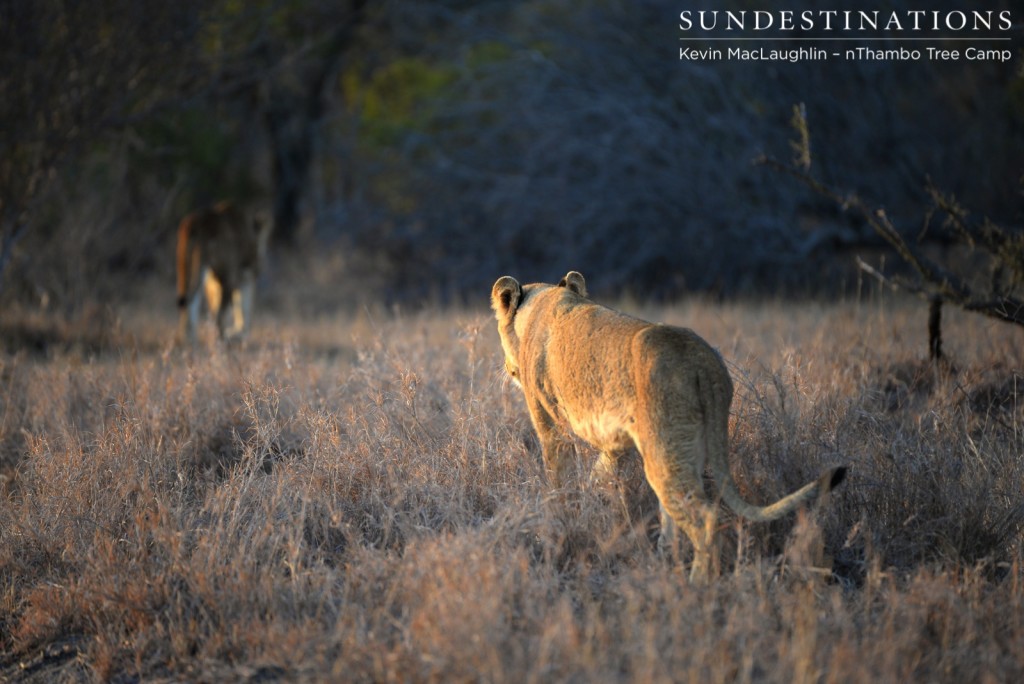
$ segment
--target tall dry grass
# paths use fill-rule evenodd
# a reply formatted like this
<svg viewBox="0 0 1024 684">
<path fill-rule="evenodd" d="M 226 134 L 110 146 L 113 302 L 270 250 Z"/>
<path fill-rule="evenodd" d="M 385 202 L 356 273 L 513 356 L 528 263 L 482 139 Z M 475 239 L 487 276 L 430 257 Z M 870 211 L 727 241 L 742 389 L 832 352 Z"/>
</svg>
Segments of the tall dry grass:
<svg viewBox="0 0 1024 684">
<path fill-rule="evenodd" d="M 692 326 L 724 353 L 737 384 L 730 458 L 742 491 L 754 501 L 773 499 L 837 462 L 851 465 L 849 478 L 818 515 L 800 515 L 768 525 L 746 524 L 722 514 L 723 574 L 706 588 L 688 585 L 684 568 L 665 562 L 654 552 L 654 501 L 633 476 L 618 492 L 574 488 L 553 494 L 542 477 L 537 444 L 517 390 L 503 382 L 498 340 L 486 310 L 298 317 L 283 311 L 263 314 L 247 347 L 227 350 L 211 342 L 185 353 L 162 343 L 174 320 L 146 310 L 124 310 L 102 351 L 52 343 L 45 354 L 9 350 L 0 359 L 0 473 L 0 677 L 17 681 L 256 681 L 778 681 L 782 682 L 1015 681 L 1024 676 L 1024 599 L 1021 534 L 1024 511 L 1024 410 L 1017 387 L 1024 379 L 1022 331 L 949 312 L 945 344 L 954 368 L 936 368 L 925 362 L 925 311 L 914 303 L 863 303 L 623 305 L 639 315 Z M 831 575 L 812 566 L 819 543 L 833 560 Z"/>
</svg>

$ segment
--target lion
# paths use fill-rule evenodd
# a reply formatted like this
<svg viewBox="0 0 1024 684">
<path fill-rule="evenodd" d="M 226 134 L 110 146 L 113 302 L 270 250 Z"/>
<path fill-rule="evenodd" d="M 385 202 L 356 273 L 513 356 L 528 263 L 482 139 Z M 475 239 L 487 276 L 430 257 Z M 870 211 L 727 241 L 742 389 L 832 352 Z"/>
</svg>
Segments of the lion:
<svg viewBox="0 0 1024 684">
<path fill-rule="evenodd" d="M 556 285 L 538 283 L 523 285 L 509 275 L 499 278 L 492 287 L 491 302 L 497 320 L 507 373 L 522 390 L 532 423 L 540 441 L 544 466 L 554 487 L 561 486 L 574 449 L 568 435 L 573 433 L 601 451 L 591 473 L 591 480 L 603 480 L 614 472 L 619 457 L 635 448 L 640 454 L 645 475 L 659 502 L 661 526 L 658 550 L 675 552 L 675 526 L 688 536 L 695 550 L 690 579 L 703 582 L 718 565 L 717 551 L 712 559 L 715 510 L 703 487 L 704 462 L 709 462 L 722 499 L 737 515 L 752 521 L 769 521 L 785 515 L 807 501 L 837 487 L 846 475 L 846 467 L 833 468 L 814 481 L 768 506 L 756 506 L 741 498 L 727 462 L 729 412 L 733 394 L 731 378 L 720 355 L 692 330 L 640 320 L 589 300 L 583 275 L 572 270 Z"/>
<path fill-rule="evenodd" d="M 177 247 L 177 287 L 179 315 L 178 342 L 195 341 L 204 290 L 209 311 L 216 316 L 220 339 L 225 340 L 244 335 L 250 323 L 255 282 L 266 255 L 272 223 L 266 211 L 240 208 L 230 201 L 222 201 L 208 208 L 189 214 L 179 224 Z M 228 302 L 232 309 L 232 324 L 229 329 L 226 314 Z M 223 301 L 225 296 L 230 297 L 230 302 Z"/>
</svg>

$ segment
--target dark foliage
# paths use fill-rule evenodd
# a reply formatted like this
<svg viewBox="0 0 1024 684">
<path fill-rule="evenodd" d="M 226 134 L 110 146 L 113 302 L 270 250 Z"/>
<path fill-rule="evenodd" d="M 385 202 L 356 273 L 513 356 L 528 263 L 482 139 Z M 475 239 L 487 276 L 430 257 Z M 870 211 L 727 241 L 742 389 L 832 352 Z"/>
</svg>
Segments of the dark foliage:
<svg viewBox="0 0 1024 684">
<path fill-rule="evenodd" d="M 216 198 L 274 195 L 282 239 L 301 255 L 343 254 L 338 276 L 398 299 L 476 295 L 503 273 L 539 280 L 573 267 L 592 274 L 596 293 L 628 291 L 652 297 L 688 292 L 840 291 L 858 278 L 848 250 L 883 247 L 879 237 L 832 206 L 750 163 L 757 155 L 785 150 L 791 107 L 801 101 L 827 159 L 816 160 L 819 179 L 851 179 L 853 192 L 883 198 L 895 226 L 915 225 L 925 180 L 1006 226 L 1019 218 L 1020 150 L 1024 144 L 1024 79 L 1016 62 L 900 62 L 846 61 L 775 63 L 682 60 L 677 53 L 677 5 L 657 0 L 478 2 L 291 2 L 104 5 L 97 13 L 56 1 L 4 4 L 0 121 L 2 220 L 0 267 L 7 298 L 82 307 L 75 292 L 110 275 L 112 297 L 150 270 L 168 278 L 171 228 L 185 211 Z"/>
</svg>

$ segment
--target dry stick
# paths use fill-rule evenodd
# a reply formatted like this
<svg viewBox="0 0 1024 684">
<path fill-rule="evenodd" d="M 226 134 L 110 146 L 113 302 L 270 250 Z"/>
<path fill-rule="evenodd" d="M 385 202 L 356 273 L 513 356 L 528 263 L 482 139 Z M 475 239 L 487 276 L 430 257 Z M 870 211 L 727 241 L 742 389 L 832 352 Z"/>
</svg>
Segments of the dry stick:
<svg viewBox="0 0 1024 684">
<path fill-rule="evenodd" d="M 941 296 L 934 295 L 930 298 L 929 305 L 928 332 L 929 340 L 929 359 L 932 361 L 939 361 L 943 360 L 942 342 L 941 335 L 941 309 L 943 301 Z"/>
<path fill-rule="evenodd" d="M 928 338 L 929 359 L 933 361 L 940 361 L 944 360 L 941 337 L 941 308 L 943 301 L 941 295 L 930 294 L 918 284 L 906 282 L 901 279 L 889 278 L 856 255 L 857 266 L 860 270 L 872 276 L 882 284 L 895 291 L 902 289 L 929 300 Z"/>
<path fill-rule="evenodd" d="M 978 242 L 990 253 L 1002 256 L 1019 256 L 1021 249 L 1020 243 L 1017 242 L 999 226 L 987 220 L 979 227 L 973 229 L 966 224 L 967 211 L 957 203 L 953 197 L 945 195 L 934 186 L 929 179 L 926 190 L 929 196 L 937 208 L 947 215 L 948 223 L 966 244 L 973 248 Z"/>
<path fill-rule="evenodd" d="M 864 202 L 854 195 L 843 196 L 807 173 L 770 157 L 762 156 L 754 162 L 786 173 L 801 181 L 816 192 L 832 200 L 845 210 L 851 209 L 856 213 L 896 250 L 901 257 L 914 268 L 929 286 L 930 292 L 919 286 L 908 288 L 921 294 L 933 295 L 956 304 L 966 310 L 976 312 L 1002 321 L 1024 326 L 1024 301 L 1007 295 L 995 294 L 988 298 L 979 297 L 960 277 L 931 260 L 905 241 L 890 222 L 883 209 L 872 210 Z"/>
</svg>

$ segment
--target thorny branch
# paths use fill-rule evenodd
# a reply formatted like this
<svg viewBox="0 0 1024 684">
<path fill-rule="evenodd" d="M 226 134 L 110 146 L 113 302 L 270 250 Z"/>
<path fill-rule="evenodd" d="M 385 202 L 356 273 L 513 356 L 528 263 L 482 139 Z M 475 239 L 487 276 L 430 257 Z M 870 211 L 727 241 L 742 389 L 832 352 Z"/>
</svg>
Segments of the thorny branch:
<svg viewBox="0 0 1024 684">
<path fill-rule="evenodd" d="M 825 184 L 810 174 L 803 163 L 788 164 L 766 155 L 754 161 L 796 178 L 818 194 L 830 199 L 845 211 L 852 212 L 866 223 L 895 250 L 898 255 L 918 273 L 921 283 L 910 283 L 887 280 L 882 275 L 859 260 L 858 265 L 865 271 L 895 287 L 900 287 L 930 300 L 939 297 L 968 311 L 976 312 L 1002 321 L 1024 326 L 1024 300 L 1014 296 L 1001 287 L 994 287 L 990 293 L 980 293 L 964 279 L 925 255 L 917 246 L 906 241 L 890 220 L 883 208 L 873 208 L 855 195 L 843 193 Z M 971 247 L 979 246 L 989 252 L 998 265 L 1017 273 L 1017 266 L 1024 262 L 1024 241 L 1007 233 L 987 220 L 981 228 L 973 228 L 965 222 L 966 212 L 954 201 L 929 186 L 929 192 L 937 207 L 946 214 L 955 233 Z"/>
</svg>

